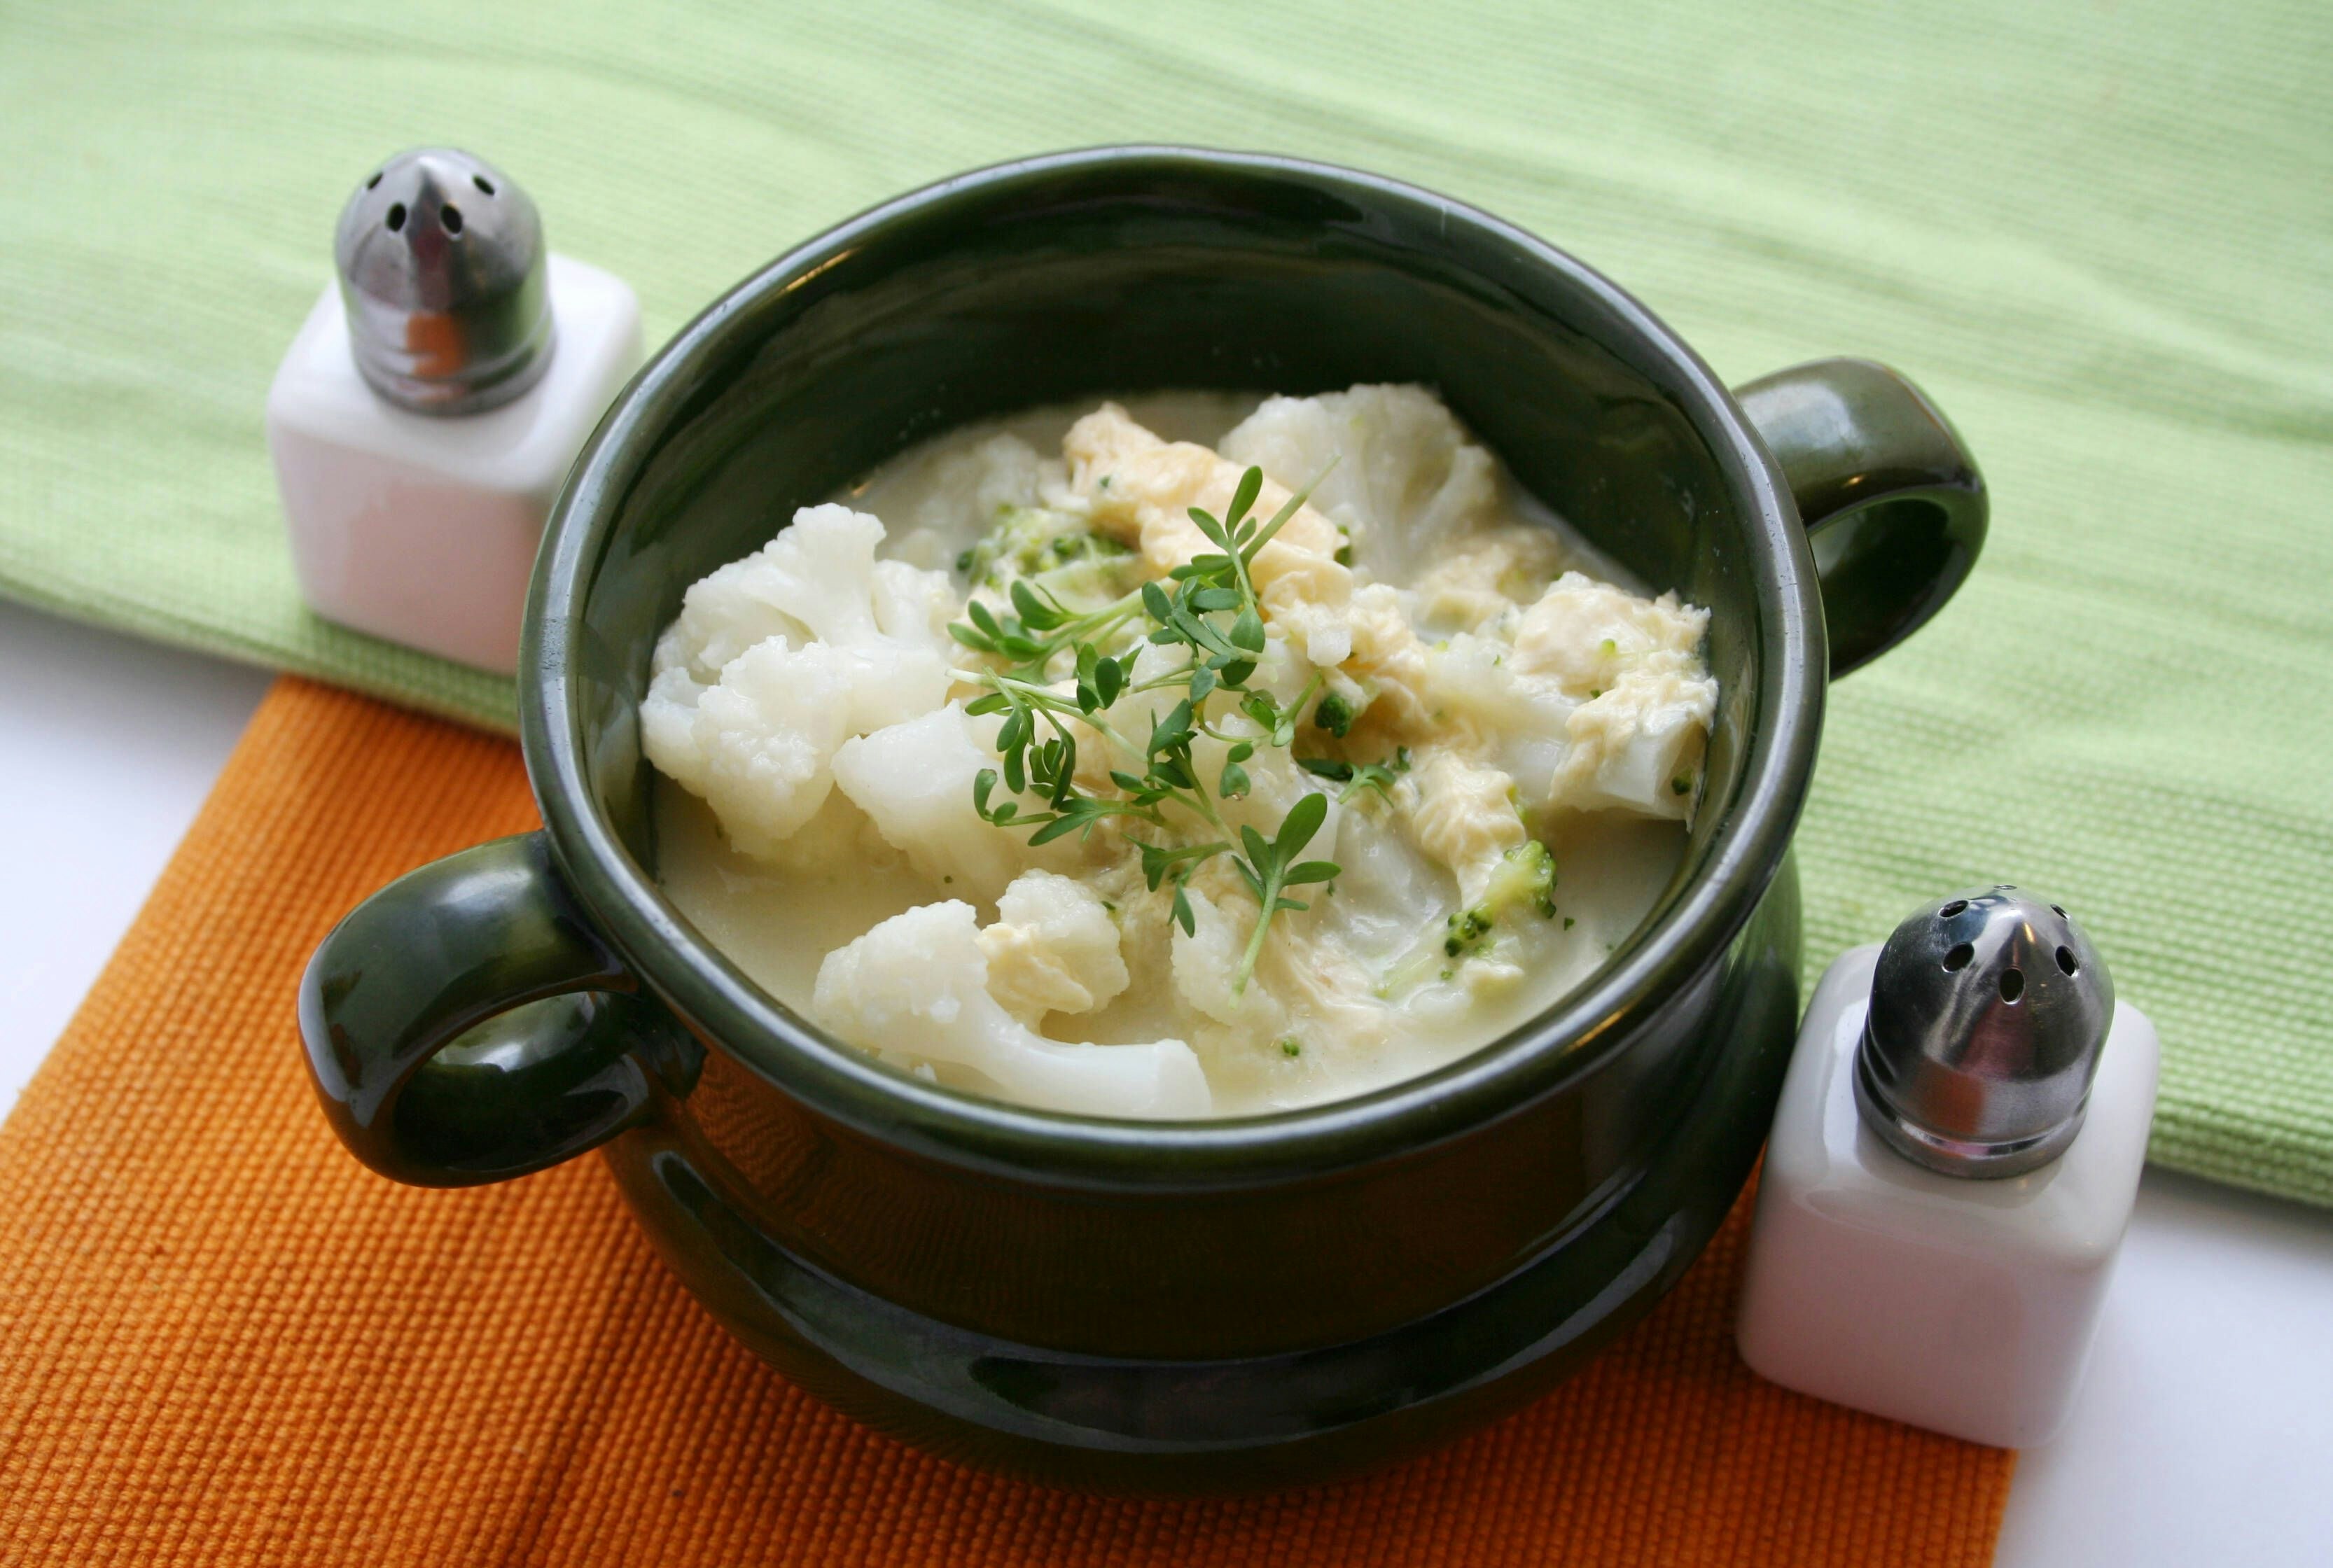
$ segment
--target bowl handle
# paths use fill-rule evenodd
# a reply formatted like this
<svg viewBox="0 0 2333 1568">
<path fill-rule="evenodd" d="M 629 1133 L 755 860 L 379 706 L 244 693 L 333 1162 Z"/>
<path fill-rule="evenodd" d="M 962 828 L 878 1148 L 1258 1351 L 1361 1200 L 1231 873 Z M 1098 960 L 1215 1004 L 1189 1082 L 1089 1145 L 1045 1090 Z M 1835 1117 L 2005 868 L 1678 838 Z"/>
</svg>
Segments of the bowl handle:
<svg viewBox="0 0 2333 1568">
<path fill-rule="evenodd" d="M 593 930 L 554 868 L 545 837 L 539 832 L 489 842 L 428 865 L 383 887 L 346 916 L 316 950 L 302 982 L 298 1012 L 312 1075 L 330 1121 L 345 1145 L 372 1170 L 406 1183 L 440 1188 L 497 1181 L 544 1168 L 587 1151 L 644 1118 L 652 1098 L 652 1076 L 694 1057 L 694 1043 L 658 1002 L 634 995 L 638 980 Z"/>
<path fill-rule="evenodd" d="M 1960 586 L 1979 556 L 1987 528 L 1988 495 L 1976 464 L 1946 418 L 1912 381 L 1884 365 L 1858 359 L 1829 359 L 1775 372 L 1736 389 L 1735 397 L 1776 461 L 1793 494 L 1815 556 L 1828 630 L 1831 677 L 1847 674 L 1895 645 L 1932 617 Z"/>
</svg>

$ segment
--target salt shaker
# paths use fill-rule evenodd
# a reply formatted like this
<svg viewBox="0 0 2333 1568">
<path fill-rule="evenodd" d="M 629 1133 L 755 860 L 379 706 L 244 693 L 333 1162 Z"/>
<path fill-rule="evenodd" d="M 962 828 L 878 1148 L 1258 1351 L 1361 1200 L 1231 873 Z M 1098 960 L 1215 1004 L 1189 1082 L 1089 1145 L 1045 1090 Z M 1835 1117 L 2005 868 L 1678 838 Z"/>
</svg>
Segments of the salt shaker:
<svg viewBox="0 0 2333 1568">
<path fill-rule="evenodd" d="M 545 250 L 541 219 L 531 198 L 502 171 L 456 148 L 427 148 L 399 154 L 366 177 L 341 212 L 335 245 L 339 276 L 312 309 L 270 387 L 265 421 L 300 589 L 316 613 L 352 628 L 494 672 L 514 669 L 526 588 L 545 519 L 570 464 L 641 356 L 638 303 L 629 286 L 605 272 Z"/>
<path fill-rule="evenodd" d="M 1902 923 L 1884 946 L 1852 949 L 1820 980 L 1796 1045 L 1765 1157 L 1738 1325 L 1739 1348 L 1752 1371 L 1806 1394 L 1976 1442 L 2018 1448 L 2047 1441 L 2061 1426 L 2079 1385 L 2107 1284 L 2135 1202 L 2156 1089 L 2159 1046 L 2152 1024 L 2132 1005 L 2117 1003 L 2105 963 L 2064 909 L 2002 884 L 1929 903 Z"/>
</svg>

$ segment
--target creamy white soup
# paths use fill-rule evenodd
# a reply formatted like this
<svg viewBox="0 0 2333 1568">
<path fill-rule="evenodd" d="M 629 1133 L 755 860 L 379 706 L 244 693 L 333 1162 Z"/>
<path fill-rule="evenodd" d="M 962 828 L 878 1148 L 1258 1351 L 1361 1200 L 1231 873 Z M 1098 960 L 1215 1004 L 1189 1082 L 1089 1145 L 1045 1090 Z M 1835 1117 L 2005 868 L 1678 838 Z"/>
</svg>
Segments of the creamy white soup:
<svg viewBox="0 0 2333 1568">
<path fill-rule="evenodd" d="M 1533 501 L 1426 388 L 1365 385 L 1303 399 L 1186 393 L 1036 413 L 952 433 L 902 454 L 831 504 L 802 509 L 764 549 L 698 581 L 659 642 L 640 720 L 658 790 L 658 876 L 675 904 L 760 986 L 840 1038 L 916 1075 L 1039 1107 L 1153 1120 L 1256 1114 L 1349 1095 L 1435 1068 L 1522 1024 L 1588 978 L 1643 920 L 1681 856 L 1717 691 L 1702 656 L 1706 611 L 1644 592 Z"/>
</svg>

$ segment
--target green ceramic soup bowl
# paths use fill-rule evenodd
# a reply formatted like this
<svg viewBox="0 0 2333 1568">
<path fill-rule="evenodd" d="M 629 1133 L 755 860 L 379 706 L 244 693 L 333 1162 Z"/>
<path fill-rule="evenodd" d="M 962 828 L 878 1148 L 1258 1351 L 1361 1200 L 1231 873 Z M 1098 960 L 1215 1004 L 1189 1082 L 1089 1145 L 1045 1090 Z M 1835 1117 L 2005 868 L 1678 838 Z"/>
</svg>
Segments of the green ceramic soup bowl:
<svg viewBox="0 0 2333 1568">
<path fill-rule="evenodd" d="M 860 1420 L 938 1454 L 1066 1487 L 1181 1495 L 1305 1484 L 1397 1459 L 1481 1425 L 1563 1380 L 1651 1306 L 1692 1262 L 1745 1182 L 1768 1124 L 1797 1019 L 1800 908 L 1789 848 L 1816 755 L 1827 679 L 1882 651 L 1935 611 L 1971 567 L 1985 526 L 1982 480 L 1948 424 L 1907 381 L 1868 361 L 1821 361 L 1730 393 L 1668 329 L 1610 282 L 1532 234 L 1423 189 L 1289 158 L 1131 147 L 1034 158 L 950 179 L 871 210 L 782 256 L 711 305 L 632 382 L 576 464 L 550 523 L 534 578 L 519 687 L 526 759 L 545 828 L 426 866 L 360 905 L 318 950 L 300 1004 L 322 1104 L 352 1152 L 390 1178 L 437 1186 L 508 1180 L 597 1148 L 671 1269 L 731 1331 L 792 1381 Z M 921 437 L 1027 406 L 1167 387 L 1316 391 L 1386 379 L 1431 384 L 1536 493 L 1645 580 L 1712 607 L 1707 657 L 1723 692 L 1685 862 L 1639 931 L 1579 990 L 1524 1028 L 1426 1077 L 1297 1113 L 1187 1123 L 1132 1123 L 1035 1112 L 915 1080 L 831 1038 L 751 983 L 663 897 L 637 717 L 655 637 L 690 583 Z"/>
</svg>

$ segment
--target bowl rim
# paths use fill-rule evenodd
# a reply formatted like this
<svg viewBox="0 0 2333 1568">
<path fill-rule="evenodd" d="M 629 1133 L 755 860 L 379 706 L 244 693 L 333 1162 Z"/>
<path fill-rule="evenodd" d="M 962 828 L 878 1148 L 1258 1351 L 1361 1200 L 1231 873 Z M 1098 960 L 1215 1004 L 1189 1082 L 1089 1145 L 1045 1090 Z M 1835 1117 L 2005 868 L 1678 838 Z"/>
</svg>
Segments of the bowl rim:
<svg viewBox="0 0 2333 1568">
<path fill-rule="evenodd" d="M 725 292 L 670 339 L 624 388 L 576 462 L 551 513 L 529 596 L 518 683 L 522 741 L 531 782 L 557 862 L 581 901 L 650 989 L 706 1041 L 789 1096 L 874 1140 L 1001 1177 L 1113 1190 L 1195 1190 L 1306 1178 L 1414 1152 L 1519 1111 L 1604 1067 L 1647 1019 L 1724 955 L 1782 865 L 1810 778 L 1825 696 L 1823 626 L 1812 557 L 1787 483 L 1722 380 L 1671 329 L 1617 284 L 1553 244 L 1483 211 L 1398 179 L 1285 155 L 1129 143 L 1015 158 L 946 177 L 878 204 L 788 250 Z M 1608 345 L 1618 332 L 1661 363 L 1680 408 L 1743 506 L 1747 548 L 1738 567 L 1753 577 L 1758 670 L 1741 782 L 1703 862 L 1664 916 L 1583 985 L 1525 1024 L 1435 1070 L 1348 1098 L 1264 1114 L 1183 1122 L 1122 1120 L 1038 1110 L 925 1082 L 887 1066 L 801 1019 L 695 932 L 624 846 L 590 782 L 581 683 L 568 680 L 590 585 L 621 502 L 664 422 L 696 395 L 700 371 L 719 359 L 754 306 L 802 284 L 895 224 L 993 204 L 1068 176 L 1107 170 L 1136 182 L 1164 175 L 1272 181 L 1332 192 L 1366 210 L 1397 208 L 1489 238 L 1583 299 L 1603 318 L 1593 335 Z"/>
</svg>

